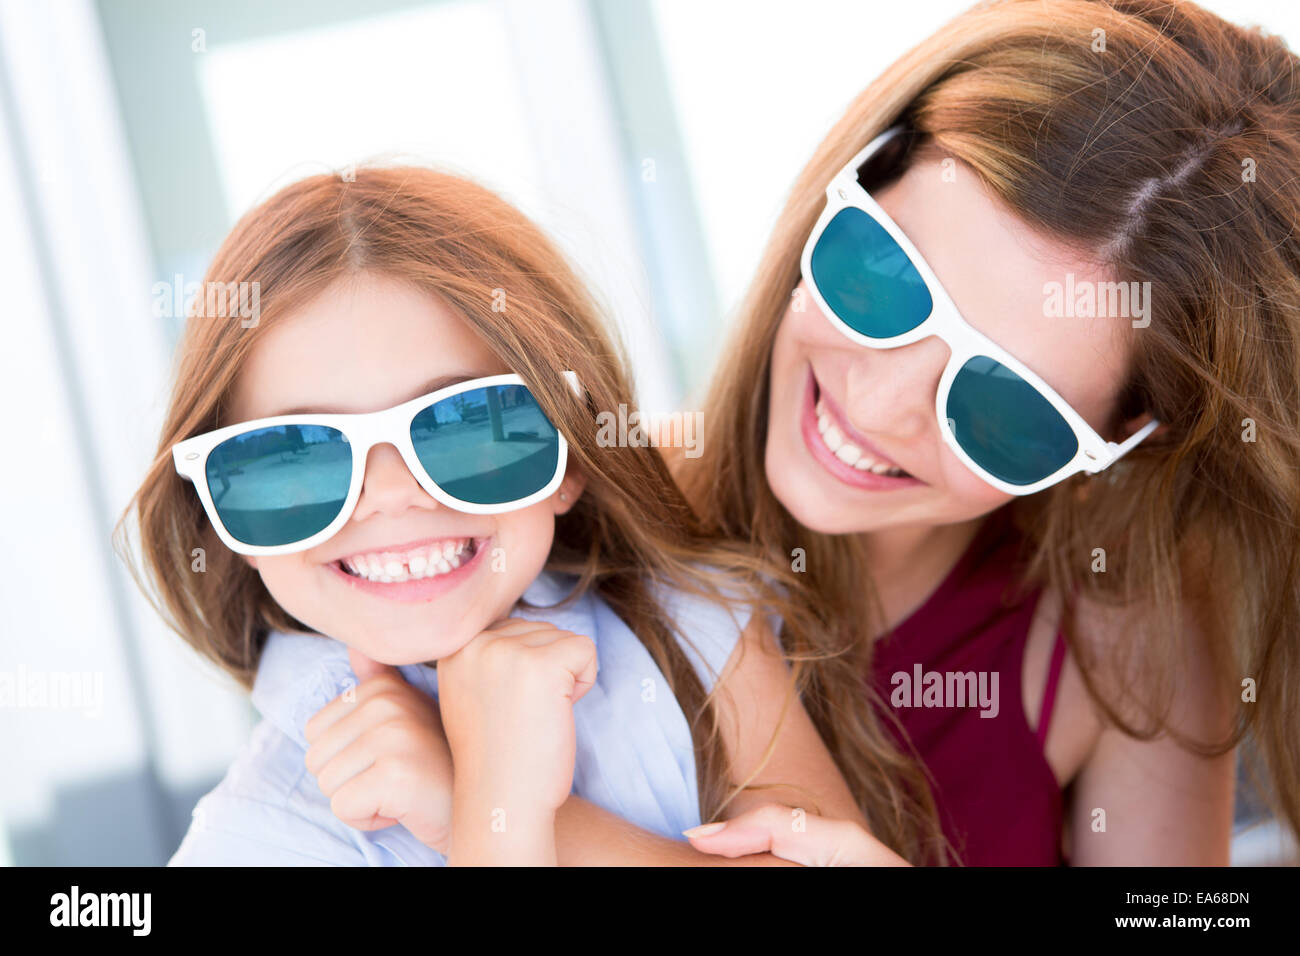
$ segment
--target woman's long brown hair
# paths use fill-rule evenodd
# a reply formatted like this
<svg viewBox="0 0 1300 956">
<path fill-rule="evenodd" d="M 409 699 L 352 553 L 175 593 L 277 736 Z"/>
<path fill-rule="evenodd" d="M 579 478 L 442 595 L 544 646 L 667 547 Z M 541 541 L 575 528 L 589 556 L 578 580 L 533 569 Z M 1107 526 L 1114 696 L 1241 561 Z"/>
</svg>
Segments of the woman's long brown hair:
<svg viewBox="0 0 1300 956">
<path fill-rule="evenodd" d="M 174 471 L 170 447 L 184 438 L 229 424 L 224 409 L 248 354 L 269 328 L 339 279 L 365 271 L 394 278 L 436 297 L 462 317 L 506 366 L 523 377 L 544 411 L 569 442 L 570 462 L 587 478 L 584 493 L 568 513 L 558 518 L 548 569 L 578 575 L 577 594 L 593 589 L 644 643 L 692 726 L 702 818 L 709 821 L 734 793 L 714 707 L 673 633 L 689 640 L 691 621 L 670 621 L 663 607 L 661 586 L 736 605 L 748 596 L 761 602 L 764 569 L 746 551 L 707 540 L 655 447 L 605 447 L 597 441 L 596 414 L 634 403 L 625 361 L 584 286 L 559 251 L 529 219 L 492 192 L 459 176 L 419 167 L 360 167 L 349 181 L 322 174 L 293 183 L 243 217 L 219 248 L 204 283 L 259 283 L 259 322 L 245 329 L 241 319 L 191 314 L 176 352 L 173 388 L 153 463 L 114 530 L 115 548 L 164 621 L 202 654 L 250 688 L 269 629 L 311 631 L 276 604 L 255 570 L 220 543 L 192 487 Z M 574 369 L 587 395 L 577 399 L 560 373 Z M 205 573 L 190 570 L 194 548 L 206 549 Z"/>
<path fill-rule="evenodd" d="M 800 251 L 824 203 L 825 183 L 874 136 L 897 121 L 915 130 L 914 146 L 962 160 L 1023 222 L 1069 242 L 1120 280 L 1152 283 L 1150 326 L 1135 331 L 1132 371 L 1111 429 L 1146 410 L 1168 427 L 1098 477 L 1077 477 L 1008 505 L 1033 550 L 1023 584 L 1049 587 L 1067 601 L 1061 622 L 1093 698 L 1122 731 L 1146 740 L 1167 729 L 1170 702 L 1185 659 L 1204 652 L 1179 625 L 1188 608 L 1205 608 L 1202 622 L 1222 695 L 1240 701 L 1247 677 L 1257 685 L 1257 700 L 1240 702 L 1230 740 L 1174 739 L 1201 754 L 1222 753 L 1245 738 L 1264 766 L 1268 796 L 1293 831 L 1300 831 L 1300 273 L 1300 65 L 1279 38 L 1228 23 L 1192 4 L 1150 0 L 1009 0 L 977 5 L 907 53 L 856 98 L 804 167 L 780 216 L 704 405 L 711 426 L 708 455 L 674 463 L 680 482 L 710 530 L 748 543 L 786 565 L 780 583 L 821 625 L 804 630 L 787 620 L 782 642 L 799 667 L 804 702 L 878 836 L 912 861 L 944 859 L 946 850 L 926 776 L 915 759 L 898 751 L 862 688 L 873 658 L 870 637 L 884 627 L 860 537 L 819 535 L 801 527 L 774 497 L 764 477 L 770 358 L 776 331 L 800 276 Z M 1127 634 L 1102 655 L 1077 637 L 1075 591 L 1083 601 L 1124 610 Z M 1107 574 L 1091 573 L 1091 555 L 1100 546 L 1108 552 Z M 806 550 L 806 573 L 788 571 L 795 547 Z M 900 169 L 916 151 L 894 157 Z"/>
</svg>

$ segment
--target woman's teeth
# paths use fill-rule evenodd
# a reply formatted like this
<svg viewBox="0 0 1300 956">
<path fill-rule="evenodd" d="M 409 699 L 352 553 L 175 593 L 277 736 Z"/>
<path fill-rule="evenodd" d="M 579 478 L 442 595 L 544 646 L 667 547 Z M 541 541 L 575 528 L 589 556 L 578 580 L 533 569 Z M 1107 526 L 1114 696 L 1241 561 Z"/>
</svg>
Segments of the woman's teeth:
<svg viewBox="0 0 1300 956">
<path fill-rule="evenodd" d="M 433 577 L 450 573 L 475 554 L 475 544 L 472 538 L 443 541 L 404 552 L 374 552 L 347 557 L 338 562 L 345 571 L 355 576 L 378 583 L 396 583 Z"/>
<path fill-rule="evenodd" d="M 824 402 L 819 399 L 816 406 L 818 430 L 825 445 L 842 462 L 859 470 L 892 477 L 904 477 L 907 473 L 896 467 L 876 460 L 854 444 L 848 441 L 825 409 Z"/>
</svg>

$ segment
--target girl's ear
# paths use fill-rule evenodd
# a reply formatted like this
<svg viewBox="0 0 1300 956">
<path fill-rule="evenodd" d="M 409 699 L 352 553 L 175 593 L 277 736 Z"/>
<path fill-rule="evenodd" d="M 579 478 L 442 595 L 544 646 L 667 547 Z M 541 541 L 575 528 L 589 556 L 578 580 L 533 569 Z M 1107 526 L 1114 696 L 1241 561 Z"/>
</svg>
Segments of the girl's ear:
<svg viewBox="0 0 1300 956">
<path fill-rule="evenodd" d="M 257 570 L 256 558 L 248 555 L 239 555 L 253 570 Z"/>
<path fill-rule="evenodd" d="M 554 512 L 557 516 L 566 513 L 574 506 L 584 490 L 586 481 L 585 476 L 571 461 L 566 469 L 566 474 L 556 493 L 552 496 L 552 500 Z"/>
</svg>

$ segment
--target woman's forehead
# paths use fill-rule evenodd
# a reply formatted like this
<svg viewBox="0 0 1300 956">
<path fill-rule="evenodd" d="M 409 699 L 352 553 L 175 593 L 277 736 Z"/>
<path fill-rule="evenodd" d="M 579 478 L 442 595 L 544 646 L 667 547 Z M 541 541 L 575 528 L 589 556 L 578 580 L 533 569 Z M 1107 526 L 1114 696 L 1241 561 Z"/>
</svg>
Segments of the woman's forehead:
<svg viewBox="0 0 1300 956">
<path fill-rule="evenodd" d="M 946 163 L 938 156 L 916 160 L 901 177 L 872 194 L 926 260 L 966 321 L 1042 376 L 1068 400 L 1119 387 L 1135 331 L 1130 316 L 1106 314 L 1110 301 L 1105 295 L 1114 278 L 1110 272 L 1086 257 L 1068 237 L 1054 237 L 1025 223 L 988 190 L 972 168 L 956 160 Z M 1093 291 L 1093 315 L 1075 307 Z"/>
</svg>

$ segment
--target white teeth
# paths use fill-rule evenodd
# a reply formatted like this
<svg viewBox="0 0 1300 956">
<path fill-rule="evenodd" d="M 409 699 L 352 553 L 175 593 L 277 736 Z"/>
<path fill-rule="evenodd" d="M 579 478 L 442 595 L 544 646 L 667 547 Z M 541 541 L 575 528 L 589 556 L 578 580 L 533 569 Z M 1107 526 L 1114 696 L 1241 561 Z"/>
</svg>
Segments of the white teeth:
<svg viewBox="0 0 1300 956">
<path fill-rule="evenodd" d="M 860 471 L 868 471 L 880 475 L 903 476 L 904 472 L 895 466 L 877 461 L 847 439 L 825 410 L 823 403 L 819 400 L 815 409 L 818 417 L 818 429 L 826 446 L 838 459 Z"/>
<path fill-rule="evenodd" d="M 466 558 L 471 541 L 466 539 L 428 546 L 402 555 L 389 553 L 381 555 L 373 554 L 343 558 L 340 563 L 349 571 L 359 577 L 382 583 L 395 583 L 447 574 L 459 567 Z"/>
</svg>

